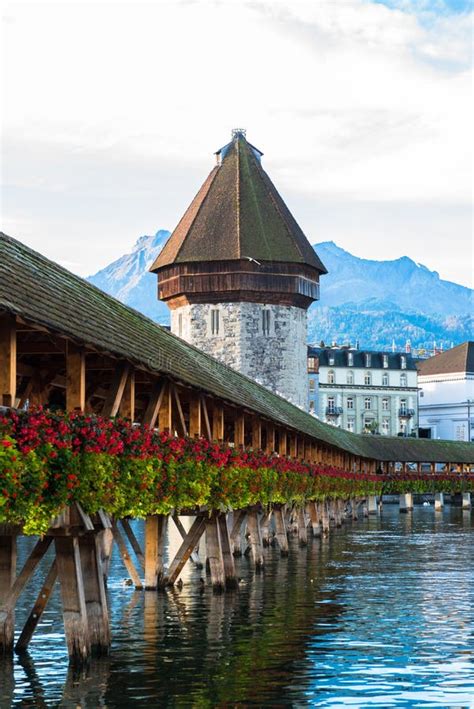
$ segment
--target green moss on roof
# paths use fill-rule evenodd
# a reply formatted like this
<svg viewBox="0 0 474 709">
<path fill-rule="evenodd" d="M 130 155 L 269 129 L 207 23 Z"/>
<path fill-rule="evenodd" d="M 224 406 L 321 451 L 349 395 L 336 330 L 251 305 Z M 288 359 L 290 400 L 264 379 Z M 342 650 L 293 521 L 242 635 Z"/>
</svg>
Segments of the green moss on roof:
<svg viewBox="0 0 474 709">
<path fill-rule="evenodd" d="M 144 316 L 104 293 L 97 288 L 9 236 L 0 233 L 0 310 L 17 315 L 34 324 L 45 326 L 53 331 L 117 356 L 158 374 L 163 374 L 250 411 L 257 413 L 275 422 L 355 455 L 378 460 L 474 463 L 474 445 L 467 443 L 367 436 L 354 434 L 325 424 L 241 374 L 186 343 Z"/>
</svg>

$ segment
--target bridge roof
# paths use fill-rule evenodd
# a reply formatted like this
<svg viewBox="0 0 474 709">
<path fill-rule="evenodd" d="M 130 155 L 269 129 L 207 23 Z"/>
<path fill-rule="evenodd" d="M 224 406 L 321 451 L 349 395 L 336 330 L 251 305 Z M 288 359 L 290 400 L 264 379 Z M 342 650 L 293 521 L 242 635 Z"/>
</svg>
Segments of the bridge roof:
<svg viewBox="0 0 474 709">
<path fill-rule="evenodd" d="M 291 428 L 329 445 L 335 446 L 354 455 L 375 460 L 474 463 L 474 445 L 467 443 L 382 437 L 353 434 L 323 423 L 245 376 L 219 362 L 175 336 L 138 312 L 126 306 L 89 283 L 7 235 L 0 233 L 0 310 L 19 316 L 29 323 L 42 326 L 84 345 L 88 345 L 128 361 L 153 373 L 167 375 L 176 380 L 267 418 L 277 424 Z"/>
</svg>

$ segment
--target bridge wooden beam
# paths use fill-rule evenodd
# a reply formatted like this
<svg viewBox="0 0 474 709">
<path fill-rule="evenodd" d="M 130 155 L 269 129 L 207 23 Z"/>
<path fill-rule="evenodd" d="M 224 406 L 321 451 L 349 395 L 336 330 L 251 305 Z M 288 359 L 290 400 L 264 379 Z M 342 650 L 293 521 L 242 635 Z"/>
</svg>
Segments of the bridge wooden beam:
<svg viewBox="0 0 474 709">
<path fill-rule="evenodd" d="M 245 418 L 244 414 L 238 414 L 235 419 L 234 426 L 234 443 L 236 447 L 243 447 L 245 444 Z"/>
<path fill-rule="evenodd" d="M 168 431 L 172 432 L 173 428 L 173 420 L 172 416 L 173 412 L 171 387 L 168 382 L 164 381 L 162 387 L 162 396 L 161 396 L 158 419 L 158 427 L 160 431 Z"/>
<path fill-rule="evenodd" d="M 66 362 L 66 410 L 69 412 L 76 410 L 84 412 L 86 401 L 86 363 L 85 350 L 68 341 L 67 345 Z"/>
<path fill-rule="evenodd" d="M 132 423 L 135 419 L 135 372 L 133 369 L 129 369 L 128 375 L 122 396 L 119 408 L 119 411 L 122 417 L 129 419 Z"/>
<path fill-rule="evenodd" d="M 207 403 L 207 401 L 204 395 L 201 395 L 202 416 L 204 423 L 204 428 L 205 436 L 209 439 L 207 440 L 212 440 L 212 433 L 209 414 Z"/>
<path fill-rule="evenodd" d="M 212 436 L 213 440 L 218 441 L 223 441 L 224 437 L 224 410 L 223 406 L 214 401 L 212 415 Z"/>
<path fill-rule="evenodd" d="M 194 438 L 194 437 L 202 435 L 202 408 L 201 397 L 196 394 L 191 394 L 189 405 L 189 436 Z"/>
<path fill-rule="evenodd" d="M 161 417 L 165 402 L 169 389 L 166 381 L 163 380 L 155 382 L 150 394 L 149 400 L 142 419 L 142 424 L 150 429 L 154 429 L 159 415 L 160 417 L 160 423 L 159 428 L 163 431 L 161 424 Z"/>
<path fill-rule="evenodd" d="M 2 314 L 0 317 L 0 404 L 7 406 L 15 406 L 16 398 L 17 362 L 17 336 L 16 321 L 15 317 L 8 314 Z"/>
<path fill-rule="evenodd" d="M 112 380 L 107 397 L 104 403 L 102 411 L 102 416 L 108 418 L 117 416 L 129 375 L 130 367 L 128 364 L 122 364 L 116 371 Z"/>
<path fill-rule="evenodd" d="M 172 389 L 173 397 L 175 404 L 182 435 L 187 436 L 188 432 L 184 415 L 180 395 L 177 387 L 175 384 L 171 384 Z"/>
<path fill-rule="evenodd" d="M 262 445 L 262 428 L 260 419 L 255 416 L 252 420 L 252 447 L 255 451 L 261 449 Z"/>
<path fill-rule="evenodd" d="M 287 433 L 286 429 L 280 429 L 279 434 L 279 442 L 278 451 L 280 455 L 280 456 L 285 457 L 287 454 Z"/>
<path fill-rule="evenodd" d="M 275 425 L 268 423 L 266 426 L 266 454 L 271 455 L 275 450 Z"/>
</svg>

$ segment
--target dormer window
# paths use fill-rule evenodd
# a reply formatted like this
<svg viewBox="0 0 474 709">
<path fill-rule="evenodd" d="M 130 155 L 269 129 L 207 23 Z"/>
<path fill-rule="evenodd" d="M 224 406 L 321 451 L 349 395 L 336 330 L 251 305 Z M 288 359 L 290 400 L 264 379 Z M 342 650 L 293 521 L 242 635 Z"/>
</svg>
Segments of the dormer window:
<svg viewBox="0 0 474 709">
<path fill-rule="evenodd" d="M 348 352 L 347 355 L 347 360 L 348 366 L 353 366 L 353 360 L 354 362 L 353 354 L 352 352 Z"/>
<path fill-rule="evenodd" d="M 406 369 L 406 357 L 405 355 L 401 355 L 400 360 L 401 365 L 401 369 Z"/>
<path fill-rule="evenodd" d="M 366 367 L 370 367 L 371 365 L 371 355 L 370 353 L 366 353 L 365 358 L 365 365 Z"/>
<path fill-rule="evenodd" d="M 388 368 L 388 355 L 384 354 L 383 356 L 382 354 L 383 364 L 383 368 Z"/>
<path fill-rule="evenodd" d="M 328 361 L 330 366 L 334 366 L 335 362 L 334 354 L 330 353 L 328 357 Z"/>
</svg>

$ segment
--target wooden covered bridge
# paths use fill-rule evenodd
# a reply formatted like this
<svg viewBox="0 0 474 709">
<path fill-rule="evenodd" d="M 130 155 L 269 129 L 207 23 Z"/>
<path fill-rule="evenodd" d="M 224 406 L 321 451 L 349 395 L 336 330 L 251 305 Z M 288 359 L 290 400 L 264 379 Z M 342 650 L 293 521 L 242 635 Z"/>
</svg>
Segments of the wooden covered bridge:
<svg viewBox="0 0 474 709">
<path fill-rule="evenodd" d="M 237 448 L 255 450 L 362 475 L 401 475 L 408 470 L 435 471 L 440 464 L 451 473 L 468 474 L 474 461 L 473 445 L 466 443 L 356 435 L 325 424 L 246 377 L 220 363 L 13 238 L 0 235 L 0 406 L 20 410 L 28 406 L 87 412 L 106 418 L 119 416 L 151 429 L 166 430 L 179 437 L 201 437 Z M 0 643 L 5 653 L 13 648 L 14 609 L 17 598 L 51 543 L 55 544 L 56 556 L 17 648 L 24 649 L 38 621 L 57 576 L 60 580 L 67 642 L 71 656 L 86 658 L 92 647 L 104 651 L 110 645 L 102 564 L 107 561 L 107 539 L 115 539 L 137 587 L 143 582 L 125 547 L 122 531 L 126 533 L 143 566 L 146 588 L 158 588 L 161 579 L 173 583 L 205 530 L 212 581 L 217 587 L 232 579 L 232 545 L 237 543 L 245 519 L 249 528 L 251 558 L 257 566 L 261 563 L 262 526 L 264 538 L 271 518 L 257 509 L 234 511 L 233 520 L 221 510 L 187 510 L 195 519 L 188 533 L 181 529 L 185 540 L 167 572 L 163 568 L 163 543 L 167 519 L 165 515 L 149 515 L 146 520 L 145 550 L 139 550 L 126 519 L 121 533 L 116 520 L 103 513 L 92 515 L 74 502 L 53 521 L 18 575 L 15 562 L 16 536 L 22 533 L 21 525 L 0 524 Z M 316 531 L 328 511 L 325 506 L 314 505 L 298 512 L 302 540 L 308 520 Z M 283 506 L 276 506 L 274 526 L 281 549 L 285 552 L 286 518 Z M 336 518 L 341 511 L 337 504 L 332 513 Z"/>
</svg>

